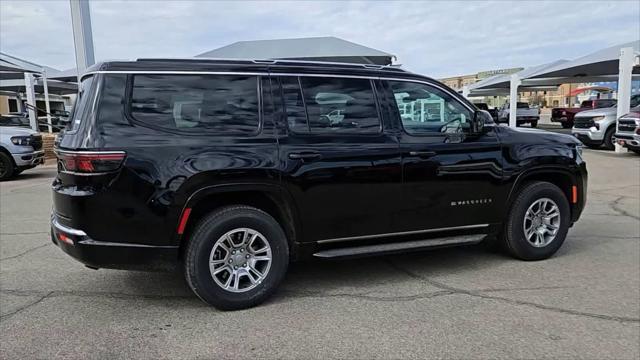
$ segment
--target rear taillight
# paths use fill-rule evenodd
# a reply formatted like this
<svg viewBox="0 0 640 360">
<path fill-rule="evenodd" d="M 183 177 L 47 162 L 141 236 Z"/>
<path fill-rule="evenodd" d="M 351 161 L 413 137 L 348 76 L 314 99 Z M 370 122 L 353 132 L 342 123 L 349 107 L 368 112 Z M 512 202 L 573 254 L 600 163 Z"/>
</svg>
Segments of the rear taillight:
<svg viewBox="0 0 640 360">
<path fill-rule="evenodd" d="M 120 151 L 97 152 L 87 151 L 76 152 L 70 151 L 56 151 L 61 167 L 61 171 L 86 174 L 105 173 L 115 171 L 119 169 L 124 159 L 126 154 Z"/>
</svg>

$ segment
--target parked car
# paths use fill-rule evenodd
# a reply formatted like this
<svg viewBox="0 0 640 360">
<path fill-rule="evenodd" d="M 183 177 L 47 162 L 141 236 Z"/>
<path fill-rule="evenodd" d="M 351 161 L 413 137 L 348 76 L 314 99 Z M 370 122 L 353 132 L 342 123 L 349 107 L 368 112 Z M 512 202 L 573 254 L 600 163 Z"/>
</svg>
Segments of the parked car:
<svg viewBox="0 0 640 360">
<path fill-rule="evenodd" d="M 517 102 L 516 121 L 517 126 L 528 123 L 533 128 L 537 127 L 538 122 L 540 117 L 540 112 L 539 108 L 531 108 L 528 103 L 524 102 Z M 498 123 L 509 123 L 509 103 L 505 103 L 499 111 L 498 118 Z"/>
<path fill-rule="evenodd" d="M 617 126 L 617 131 L 614 136 L 614 141 L 618 142 L 619 144 L 640 155 L 640 105 L 639 105 L 631 109 L 629 113 L 624 115 L 618 119 Z"/>
<path fill-rule="evenodd" d="M 4 126 L 0 128 L 0 181 L 9 179 L 25 170 L 33 168 L 40 164 L 44 164 L 44 152 L 42 149 L 42 137 L 36 132 L 30 129 L 26 129 L 21 127 L 12 127 Z"/>
<path fill-rule="evenodd" d="M 59 172 L 53 183 L 52 241 L 65 252 L 92 268 L 145 269 L 183 269 L 188 284 L 200 299 L 221 309 L 240 309 L 259 304 L 272 294 L 284 277 L 290 261 L 309 258 L 336 259 L 477 243 L 494 237 L 517 259 L 538 260 L 550 257 L 560 248 L 571 225 L 578 220 L 585 204 L 587 173 L 580 142 L 571 136 L 542 131 L 495 126 L 488 114 L 440 82 L 392 67 L 294 61 L 166 60 L 97 63 L 81 78 L 79 94 L 70 127 L 61 134 L 56 148 Z"/>
<path fill-rule="evenodd" d="M 495 108 L 489 108 L 488 104 L 484 103 L 474 103 L 474 104 L 478 109 L 487 111 L 491 116 L 493 120 L 497 123 L 498 121 L 498 109 L 494 107 Z"/>
<path fill-rule="evenodd" d="M 594 148 L 604 147 L 605 149 L 614 150 L 614 137 L 616 130 L 616 125 L 617 107 L 613 107 L 583 111 L 575 115 L 574 120 L 574 125 L 572 129 L 572 134 L 589 147 Z M 640 95 L 633 95 L 630 100 L 631 108 L 640 105 Z"/>
<path fill-rule="evenodd" d="M 576 108 L 566 107 L 568 108 L 553 108 L 551 114 L 551 122 L 560 122 L 563 128 L 571 128 L 574 123 L 574 117 L 577 113 L 588 110 L 612 107 L 616 106 L 618 100 L 612 99 L 595 99 L 593 100 L 586 100 L 581 102 L 580 107 Z"/>
</svg>

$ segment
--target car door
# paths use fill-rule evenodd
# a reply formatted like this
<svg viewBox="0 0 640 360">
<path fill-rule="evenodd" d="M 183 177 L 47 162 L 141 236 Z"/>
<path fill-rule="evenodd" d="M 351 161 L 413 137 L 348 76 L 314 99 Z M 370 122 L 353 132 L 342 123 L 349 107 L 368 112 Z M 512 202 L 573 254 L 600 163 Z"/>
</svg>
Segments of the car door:
<svg viewBox="0 0 640 360">
<path fill-rule="evenodd" d="M 398 111 L 394 118 L 400 125 L 399 141 L 402 154 L 402 164 L 403 180 L 400 217 L 397 221 L 403 231 L 418 231 L 438 229 L 486 228 L 487 224 L 498 223 L 504 211 L 503 206 L 507 191 L 502 184 L 502 155 L 499 140 L 490 125 L 482 133 L 472 134 L 475 109 L 470 105 L 437 84 L 409 81 L 386 81 L 385 87 L 396 102 Z"/>
<path fill-rule="evenodd" d="M 276 108 L 280 107 L 279 125 L 283 132 L 278 141 L 283 184 L 294 200 L 300 218 L 304 241 L 335 240 L 389 232 L 391 205 L 399 200 L 401 183 L 400 156 L 397 138 L 386 132 L 378 107 L 372 80 L 360 78 L 296 76 L 280 76 L 272 73 L 272 87 Z"/>
</svg>

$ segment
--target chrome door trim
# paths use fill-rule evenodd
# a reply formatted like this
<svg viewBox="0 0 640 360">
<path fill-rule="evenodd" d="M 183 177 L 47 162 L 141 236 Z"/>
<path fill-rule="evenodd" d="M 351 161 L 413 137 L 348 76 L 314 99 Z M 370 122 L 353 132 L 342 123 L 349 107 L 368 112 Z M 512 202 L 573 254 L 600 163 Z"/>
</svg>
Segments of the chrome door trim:
<svg viewBox="0 0 640 360">
<path fill-rule="evenodd" d="M 475 225 L 470 225 L 451 227 L 440 228 L 419 230 L 402 232 L 386 233 L 369 235 L 348 237 L 337 238 L 327 239 L 316 241 L 320 244 L 325 243 L 329 243 L 346 241 L 359 240 L 379 238 L 397 236 L 429 233 L 445 231 L 472 229 L 485 228 L 489 226 L 489 224 L 473 224 Z"/>
</svg>

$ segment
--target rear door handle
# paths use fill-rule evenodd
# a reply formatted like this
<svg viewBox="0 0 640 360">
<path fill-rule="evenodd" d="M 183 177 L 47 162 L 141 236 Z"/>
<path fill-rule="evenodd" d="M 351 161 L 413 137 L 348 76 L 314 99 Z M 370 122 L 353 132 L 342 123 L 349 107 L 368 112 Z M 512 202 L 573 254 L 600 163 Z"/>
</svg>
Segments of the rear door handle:
<svg viewBox="0 0 640 360">
<path fill-rule="evenodd" d="M 427 158 L 432 157 L 436 155 L 436 152 L 432 151 L 410 151 L 409 154 L 411 156 L 417 156 L 423 158 Z"/>
<path fill-rule="evenodd" d="M 302 160 L 303 162 L 307 161 L 311 161 L 320 159 L 323 156 L 319 153 L 313 152 L 305 152 L 303 153 L 291 153 L 288 155 L 289 159 L 296 160 Z"/>
</svg>

